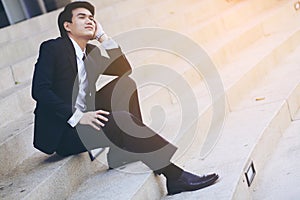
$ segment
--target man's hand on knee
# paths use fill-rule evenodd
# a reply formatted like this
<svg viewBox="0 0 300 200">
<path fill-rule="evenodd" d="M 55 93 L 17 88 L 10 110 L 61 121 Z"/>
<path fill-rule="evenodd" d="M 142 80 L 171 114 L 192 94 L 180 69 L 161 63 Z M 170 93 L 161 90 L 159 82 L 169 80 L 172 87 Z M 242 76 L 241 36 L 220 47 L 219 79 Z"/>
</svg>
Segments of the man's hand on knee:
<svg viewBox="0 0 300 200">
<path fill-rule="evenodd" d="M 84 113 L 82 117 L 79 122 L 80 124 L 85 125 L 89 125 L 95 129 L 98 130 L 100 130 L 99 126 L 104 127 L 106 122 L 109 120 L 104 116 L 109 115 L 109 112 L 102 110 L 98 110 L 96 111 L 92 111 Z"/>
</svg>

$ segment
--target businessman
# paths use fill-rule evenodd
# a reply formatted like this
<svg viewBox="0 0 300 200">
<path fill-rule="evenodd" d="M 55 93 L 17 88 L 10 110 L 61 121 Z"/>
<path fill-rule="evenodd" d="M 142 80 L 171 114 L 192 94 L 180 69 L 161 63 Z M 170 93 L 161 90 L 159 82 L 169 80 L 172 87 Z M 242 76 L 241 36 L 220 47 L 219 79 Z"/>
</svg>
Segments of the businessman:
<svg viewBox="0 0 300 200">
<path fill-rule="evenodd" d="M 34 133 L 34 147 L 47 154 L 55 153 L 62 156 L 74 155 L 101 147 L 109 147 L 108 162 L 110 168 L 115 168 L 126 163 L 140 160 L 157 174 L 163 174 L 167 179 L 168 194 L 175 194 L 180 192 L 197 190 L 213 184 L 219 177 L 215 173 L 203 176 L 198 176 L 185 171 L 170 161 L 177 148 L 145 125 L 142 121 L 136 85 L 128 76 L 131 72 L 131 66 L 117 43 L 104 32 L 100 23 L 95 20 L 95 7 L 88 2 L 82 1 L 76 1 L 67 5 L 58 17 L 58 25 L 61 37 L 43 42 L 40 47 L 38 60 L 35 65 L 32 88 L 32 95 L 36 102 Z M 117 78 L 96 92 L 96 82 L 100 74 L 117 76 Z M 109 58 L 102 55 L 99 48 L 87 42 L 91 40 L 97 40 L 107 52 Z"/>
</svg>

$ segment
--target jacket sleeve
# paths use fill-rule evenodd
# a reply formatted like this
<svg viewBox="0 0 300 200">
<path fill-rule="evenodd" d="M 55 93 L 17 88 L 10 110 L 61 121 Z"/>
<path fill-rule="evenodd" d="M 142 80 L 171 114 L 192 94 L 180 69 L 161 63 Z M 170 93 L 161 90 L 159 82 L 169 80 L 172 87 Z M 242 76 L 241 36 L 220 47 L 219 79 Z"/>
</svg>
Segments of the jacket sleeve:
<svg viewBox="0 0 300 200">
<path fill-rule="evenodd" d="M 132 70 L 131 66 L 126 57 L 121 50 L 121 48 L 114 48 L 116 49 L 107 50 L 107 52 L 110 58 L 105 61 L 107 62 L 104 62 L 105 66 L 105 70 L 104 70 L 103 74 L 107 75 L 122 76 L 126 74 L 127 75 L 129 75 L 130 74 Z"/>
<path fill-rule="evenodd" d="M 54 78 L 55 67 L 56 61 L 54 53 L 55 49 L 51 43 L 52 42 L 45 42 L 40 45 L 39 56 L 37 62 L 35 66 L 32 85 L 32 97 L 37 101 L 38 105 L 41 105 L 49 110 L 54 111 L 55 115 L 62 119 L 66 121 L 72 116 L 72 105 L 67 104 L 58 96 L 57 96 L 53 90 Z"/>
<path fill-rule="evenodd" d="M 106 50 L 107 54 L 108 54 L 109 58 L 105 57 L 106 56 L 101 55 L 101 52 L 99 48 L 93 45 L 89 45 L 88 52 L 88 56 L 89 54 L 92 59 L 92 63 L 89 63 L 95 67 L 96 72 L 97 70 L 97 74 L 101 74 L 115 76 L 119 76 L 128 75 L 132 72 L 131 66 L 119 47 L 114 49 Z"/>
</svg>

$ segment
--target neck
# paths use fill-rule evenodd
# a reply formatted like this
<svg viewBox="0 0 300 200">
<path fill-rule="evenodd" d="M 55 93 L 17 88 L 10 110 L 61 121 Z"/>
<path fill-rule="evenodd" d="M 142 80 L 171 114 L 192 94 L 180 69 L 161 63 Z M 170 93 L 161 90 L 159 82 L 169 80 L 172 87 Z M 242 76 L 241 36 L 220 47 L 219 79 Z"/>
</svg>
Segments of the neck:
<svg viewBox="0 0 300 200">
<path fill-rule="evenodd" d="M 83 52 L 84 50 L 85 49 L 88 42 L 89 41 L 85 39 L 75 38 L 71 36 L 73 35 L 69 35 L 69 37 L 71 37 L 80 47 Z"/>
</svg>

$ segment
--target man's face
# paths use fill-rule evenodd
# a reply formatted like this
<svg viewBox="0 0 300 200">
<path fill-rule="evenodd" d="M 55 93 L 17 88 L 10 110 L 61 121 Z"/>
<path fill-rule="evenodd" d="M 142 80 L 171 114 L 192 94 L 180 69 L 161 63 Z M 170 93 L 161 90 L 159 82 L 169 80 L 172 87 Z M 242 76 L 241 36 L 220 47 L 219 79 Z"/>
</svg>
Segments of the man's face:
<svg viewBox="0 0 300 200">
<path fill-rule="evenodd" d="M 72 23 L 66 22 L 65 23 L 65 29 L 69 32 L 70 36 L 74 38 L 75 39 L 84 39 L 89 40 L 93 38 L 95 31 L 96 26 L 95 24 L 94 17 L 89 10 L 88 10 L 84 8 L 77 8 L 72 11 L 73 16 L 72 17 Z"/>
</svg>

